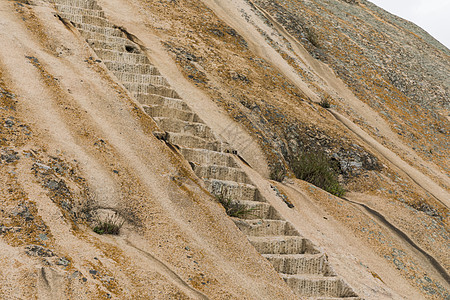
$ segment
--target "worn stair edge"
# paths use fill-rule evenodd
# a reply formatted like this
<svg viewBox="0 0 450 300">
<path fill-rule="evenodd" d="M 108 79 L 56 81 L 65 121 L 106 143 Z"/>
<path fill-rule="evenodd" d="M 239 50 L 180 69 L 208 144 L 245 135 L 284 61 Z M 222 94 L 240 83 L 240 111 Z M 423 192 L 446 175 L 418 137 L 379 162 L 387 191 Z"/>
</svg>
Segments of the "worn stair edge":
<svg viewBox="0 0 450 300">
<path fill-rule="evenodd" d="M 261 219 L 278 220 L 282 219 L 280 215 L 273 206 L 265 202 L 255 201 L 250 201 L 238 200 L 237 203 L 249 212 L 239 217 L 242 219 Z"/>
<path fill-rule="evenodd" d="M 74 15 L 84 15 L 97 17 L 101 17 L 105 18 L 105 14 L 103 10 L 95 10 L 77 7 L 60 4 L 55 4 L 56 8 L 58 12 L 66 13 Z"/>
<path fill-rule="evenodd" d="M 154 75 L 158 75 L 160 74 L 156 67 L 155 67 L 151 64 L 135 64 L 123 63 L 112 61 L 105 60 L 103 61 L 107 68 L 112 72 L 125 72 L 136 73 Z"/>
<path fill-rule="evenodd" d="M 271 262 L 277 272 L 285 274 L 295 275 L 296 274 L 312 274 L 316 275 L 331 276 L 328 272 L 328 261 L 326 257 L 322 252 L 317 254 L 263 254 L 263 258 L 264 257 Z"/>
<path fill-rule="evenodd" d="M 116 42 L 115 41 L 111 39 L 109 42 L 105 41 L 98 40 L 92 39 L 88 39 L 87 41 L 91 48 L 95 50 L 107 50 L 121 52 L 135 53 L 139 53 L 140 51 L 136 45 L 135 45 L 130 41 L 126 39 L 118 38 Z"/>
<path fill-rule="evenodd" d="M 311 241 L 303 237 L 297 236 L 280 236 L 258 237 L 249 236 L 248 238 L 250 242 L 260 254 L 317 254 L 321 252 L 321 251 L 317 249 Z"/>
<path fill-rule="evenodd" d="M 96 1 L 80 0 L 54 0 L 52 1 L 56 4 L 54 5 L 62 5 L 75 7 L 87 9 L 92 10 L 102 10 L 102 8 L 98 5 Z"/>
<path fill-rule="evenodd" d="M 117 78 L 123 83 L 127 83 L 148 84 L 168 86 L 169 86 L 168 82 L 167 81 L 164 77 L 160 75 L 142 74 L 138 74 L 119 72 L 115 71 L 114 73 Z"/>
<path fill-rule="evenodd" d="M 203 149 L 199 149 L 181 148 L 180 151 L 185 158 L 189 161 L 201 165 L 217 165 L 237 168 L 238 166 L 234 160 L 231 154 Z"/>
<path fill-rule="evenodd" d="M 314 275 L 294 275 L 280 274 L 280 275 L 296 294 L 303 296 L 312 297 L 334 297 L 341 298 L 354 297 L 358 297 L 354 291 L 339 277 L 326 277 Z"/>
<path fill-rule="evenodd" d="M 220 196 L 225 198 L 234 199 L 253 201 L 265 202 L 265 200 L 260 194 L 258 190 L 254 185 L 250 184 L 239 183 L 232 181 L 228 181 L 213 179 L 205 179 L 205 183 L 208 189 L 213 195 Z"/>
<path fill-rule="evenodd" d="M 191 122 L 200 123 L 203 121 L 196 114 L 190 111 L 180 110 L 172 108 L 167 107 L 162 105 L 143 105 L 143 107 L 146 113 L 155 118 L 160 117 L 170 117 L 178 119 L 187 122 Z"/>
<path fill-rule="evenodd" d="M 116 28 L 111 27 L 97 26 L 88 24 L 78 23 L 73 23 L 74 25 L 77 29 L 81 29 L 82 32 L 88 32 L 100 34 L 107 36 L 122 37 L 123 37 L 123 32 Z"/>
<path fill-rule="evenodd" d="M 188 122 L 173 118 L 159 117 L 154 117 L 154 119 L 157 123 L 160 128 L 167 132 L 191 134 L 191 135 L 206 139 L 211 141 L 216 140 L 214 135 L 210 127 L 203 123 L 195 122 Z"/>
<path fill-rule="evenodd" d="M 168 132 L 167 135 L 167 141 L 172 144 L 182 147 L 189 148 L 199 148 L 206 149 L 214 151 L 221 151 L 221 143 L 215 140 L 214 141 L 208 140 L 188 134 Z"/>
<path fill-rule="evenodd" d="M 124 38 L 124 36 L 114 36 L 91 31 L 82 29 L 83 28 L 77 28 L 83 38 L 87 41 L 91 39 L 108 41 L 112 41 L 116 38 Z"/>
<path fill-rule="evenodd" d="M 115 25 L 114 24 L 110 22 L 110 21 L 103 17 L 86 15 L 78 14 L 73 14 L 65 12 L 59 12 L 60 16 L 74 23 L 81 24 L 93 25 L 103 27 L 107 27 L 111 28 Z"/>
<path fill-rule="evenodd" d="M 265 219 L 257 220 L 250 220 L 236 219 L 234 218 L 233 220 L 238 228 L 247 236 L 279 236 L 283 235 L 288 236 L 300 236 L 297 230 L 293 227 L 291 223 L 283 220 L 263 220 Z"/>
<path fill-rule="evenodd" d="M 94 51 L 100 59 L 110 61 L 123 62 L 137 64 L 148 64 L 150 63 L 148 59 L 145 55 L 141 54 L 137 54 L 125 52 L 121 52 L 112 50 L 107 50 L 103 49 L 101 50 L 94 50 Z"/>
<path fill-rule="evenodd" d="M 133 94 L 136 98 L 140 98 L 140 93 L 142 96 L 151 95 L 157 95 L 170 98 L 178 99 L 182 100 L 178 94 L 174 89 L 170 87 L 160 86 L 147 86 L 146 91 L 137 92 L 133 92 Z"/>
<path fill-rule="evenodd" d="M 232 181 L 242 183 L 250 184 L 252 183 L 245 172 L 240 169 L 230 167 L 214 165 L 200 165 L 192 164 L 193 169 L 197 176 L 202 178 L 211 179 L 217 179 L 227 181 Z M 236 198 L 231 200 L 237 200 Z"/>
</svg>

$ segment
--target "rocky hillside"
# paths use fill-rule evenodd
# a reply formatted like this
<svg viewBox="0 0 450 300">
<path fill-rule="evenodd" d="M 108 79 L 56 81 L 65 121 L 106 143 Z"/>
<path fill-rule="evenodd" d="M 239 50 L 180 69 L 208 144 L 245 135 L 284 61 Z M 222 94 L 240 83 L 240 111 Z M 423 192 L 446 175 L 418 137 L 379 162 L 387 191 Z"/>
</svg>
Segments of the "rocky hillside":
<svg viewBox="0 0 450 300">
<path fill-rule="evenodd" d="M 0 2 L 0 154 L 0 251 L 0 299 L 449 299 L 449 292 L 450 118 L 450 51 L 422 29 L 363 0 L 12 0 Z M 305 166 L 313 166 L 316 160 L 324 163 L 333 183 L 326 187 L 305 177 Z"/>
</svg>

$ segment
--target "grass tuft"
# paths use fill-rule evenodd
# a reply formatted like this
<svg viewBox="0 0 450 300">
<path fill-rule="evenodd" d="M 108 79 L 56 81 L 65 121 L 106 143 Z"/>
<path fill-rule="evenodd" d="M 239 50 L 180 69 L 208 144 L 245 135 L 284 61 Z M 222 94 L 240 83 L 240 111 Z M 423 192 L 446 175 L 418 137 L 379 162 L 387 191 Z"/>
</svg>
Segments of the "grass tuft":
<svg viewBox="0 0 450 300">
<path fill-rule="evenodd" d="M 228 215 L 232 217 L 243 218 L 247 216 L 252 215 L 251 213 L 257 209 L 256 207 L 250 208 L 249 208 L 245 205 L 226 197 L 222 194 L 218 195 L 215 195 L 220 204 L 224 207 L 227 214 Z"/>
<path fill-rule="evenodd" d="M 328 98 L 326 98 L 322 99 L 319 103 L 319 105 L 326 109 L 330 108 L 331 106 L 331 104 Z"/>
<path fill-rule="evenodd" d="M 318 152 L 309 152 L 307 153 L 303 153 L 293 160 L 291 166 L 296 177 L 302 180 L 304 180 L 316 186 L 321 188 L 330 193 L 339 197 L 342 197 L 346 192 L 339 182 L 337 171 L 333 167 L 331 161 L 324 153 Z"/>
<path fill-rule="evenodd" d="M 117 213 L 116 213 L 106 217 L 104 220 L 97 220 L 96 225 L 93 229 L 94 232 L 101 235 L 106 234 L 118 235 L 124 223 L 124 220 L 117 215 Z"/>
</svg>

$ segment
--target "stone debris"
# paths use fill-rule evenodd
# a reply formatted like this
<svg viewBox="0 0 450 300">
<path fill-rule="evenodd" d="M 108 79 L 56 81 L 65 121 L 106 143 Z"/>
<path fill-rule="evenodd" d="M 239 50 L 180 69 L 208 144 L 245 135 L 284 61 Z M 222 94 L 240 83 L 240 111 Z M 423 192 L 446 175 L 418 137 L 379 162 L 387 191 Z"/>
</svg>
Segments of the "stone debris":
<svg viewBox="0 0 450 300">
<path fill-rule="evenodd" d="M 51 257 L 55 256 L 55 255 L 52 250 L 44 248 L 44 247 L 37 245 L 30 245 L 25 247 L 25 251 L 28 255 L 38 257 Z"/>
</svg>

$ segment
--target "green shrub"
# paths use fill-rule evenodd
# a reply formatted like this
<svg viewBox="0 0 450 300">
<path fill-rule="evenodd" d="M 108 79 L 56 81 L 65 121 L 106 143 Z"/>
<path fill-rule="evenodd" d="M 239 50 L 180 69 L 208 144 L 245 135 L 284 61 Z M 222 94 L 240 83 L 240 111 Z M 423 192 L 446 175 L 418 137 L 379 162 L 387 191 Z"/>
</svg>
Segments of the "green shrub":
<svg viewBox="0 0 450 300">
<path fill-rule="evenodd" d="M 96 225 L 93 229 L 94 232 L 98 234 L 107 234 L 118 235 L 122 226 L 123 226 L 124 222 L 117 214 L 107 216 L 104 220 L 97 220 Z"/>
<path fill-rule="evenodd" d="M 318 152 L 301 153 L 299 156 L 292 161 L 291 166 L 296 177 L 302 180 L 304 180 L 316 186 L 321 188 L 330 193 L 339 197 L 343 196 L 345 192 L 344 188 L 340 184 L 337 178 L 338 176 L 336 169 L 332 165 L 331 161 L 324 153 Z"/>
<path fill-rule="evenodd" d="M 251 212 L 255 211 L 257 207 L 249 208 L 245 205 L 226 197 L 222 194 L 220 195 L 216 195 L 216 197 L 220 204 L 224 207 L 227 214 L 228 215 L 232 217 L 243 218 L 247 216 L 252 215 Z"/>
</svg>

